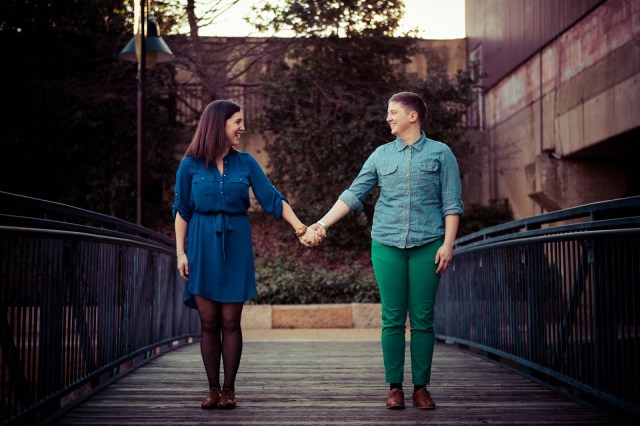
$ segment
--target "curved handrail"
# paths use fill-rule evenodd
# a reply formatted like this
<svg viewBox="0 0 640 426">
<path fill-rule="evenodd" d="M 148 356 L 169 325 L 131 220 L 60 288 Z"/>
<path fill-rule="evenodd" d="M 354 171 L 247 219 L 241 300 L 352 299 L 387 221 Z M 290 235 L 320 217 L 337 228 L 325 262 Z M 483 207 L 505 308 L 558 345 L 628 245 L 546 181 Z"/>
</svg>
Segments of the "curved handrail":
<svg viewBox="0 0 640 426">
<path fill-rule="evenodd" d="M 199 325 L 197 314 L 182 303 L 182 282 L 176 269 L 175 246 L 172 240 L 151 230 L 105 215 L 54 202 L 0 192 L 0 322 L 0 345 L 3 368 L 8 372 L 0 383 L 0 412 L 3 424 L 43 422 L 60 414 L 126 373 L 163 352 L 197 340 Z"/>
<path fill-rule="evenodd" d="M 640 197 L 630 197 L 581 206 L 511 222 L 481 230 L 457 240 L 453 265 L 441 278 L 435 310 L 436 338 L 474 351 L 518 369 L 526 375 L 619 421 L 633 423 L 640 417 L 639 389 L 640 373 L 635 361 L 640 358 L 640 291 Z M 581 219 L 581 223 L 566 223 Z"/>
<path fill-rule="evenodd" d="M 602 226 L 614 228 L 620 226 L 625 227 L 630 225 L 624 220 L 637 221 L 640 217 L 640 196 L 605 201 L 592 203 L 525 218 L 486 228 L 456 239 L 456 247 L 461 247 L 471 244 L 499 237 L 506 238 L 519 238 L 519 233 L 540 229 L 539 234 L 546 234 L 579 230 L 585 227 Z M 582 219 L 586 223 L 569 225 L 553 225 L 555 224 L 576 219 Z M 614 219 L 612 223 L 607 223 L 607 219 Z M 542 225 L 550 225 L 546 228 L 542 229 Z M 590 221 L 592 225 L 587 225 Z"/>
<path fill-rule="evenodd" d="M 0 205 L 4 215 L 14 215 L 18 217 L 35 219 L 39 218 L 50 222 L 84 224 L 96 229 L 104 228 L 123 232 L 128 235 L 135 235 L 170 247 L 174 244 L 172 240 L 163 235 L 145 227 L 108 215 L 56 202 L 0 191 Z"/>
</svg>

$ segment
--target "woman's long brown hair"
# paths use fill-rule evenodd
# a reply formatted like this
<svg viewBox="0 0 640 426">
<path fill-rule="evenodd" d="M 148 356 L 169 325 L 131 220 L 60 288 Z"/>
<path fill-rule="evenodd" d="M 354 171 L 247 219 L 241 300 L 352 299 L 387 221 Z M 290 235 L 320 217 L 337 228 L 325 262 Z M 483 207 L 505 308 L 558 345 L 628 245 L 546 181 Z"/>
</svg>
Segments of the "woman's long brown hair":
<svg viewBox="0 0 640 426">
<path fill-rule="evenodd" d="M 225 129 L 226 121 L 237 112 L 241 111 L 241 107 L 232 101 L 224 100 L 217 100 L 209 104 L 205 107 L 192 140 L 185 154 L 197 160 L 204 159 L 206 167 L 215 163 L 216 159 L 222 157 L 230 145 L 226 138 Z"/>
</svg>

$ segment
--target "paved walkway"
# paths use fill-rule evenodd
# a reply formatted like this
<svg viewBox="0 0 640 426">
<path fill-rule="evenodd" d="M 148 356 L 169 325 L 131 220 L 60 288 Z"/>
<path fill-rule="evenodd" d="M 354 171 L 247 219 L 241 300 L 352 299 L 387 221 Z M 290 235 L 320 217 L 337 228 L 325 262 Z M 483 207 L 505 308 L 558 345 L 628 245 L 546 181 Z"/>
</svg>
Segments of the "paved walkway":
<svg viewBox="0 0 640 426">
<path fill-rule="evenodd" d="M 380 330 L 362 329 L 325 330 L 245 330 L 245 346 L 237 382 L 238 409 L 228 411 L 199 409 L 199 405 L 206 392 L 207 384 L 197 343 L 160 356 L 111 385 L 58 420 L 57 425 L 126 424 L 307 425 L 471 425 L 490 424 L 571 425 L 607 425 L 611 422 L 597 414 L 512 371 L 450 345 L 440 344 L 436 346 L 431 392 L 438 406 L 434 411 L 422 411 L 412 407 L 410 390 L 406 395 L 407 409 L 399 411 L 385 410 L 384 402 L 388 389 L 385 383 L 379 339 Z M 408 355 L 405 382 L 411 387 Z"/>
</svg>

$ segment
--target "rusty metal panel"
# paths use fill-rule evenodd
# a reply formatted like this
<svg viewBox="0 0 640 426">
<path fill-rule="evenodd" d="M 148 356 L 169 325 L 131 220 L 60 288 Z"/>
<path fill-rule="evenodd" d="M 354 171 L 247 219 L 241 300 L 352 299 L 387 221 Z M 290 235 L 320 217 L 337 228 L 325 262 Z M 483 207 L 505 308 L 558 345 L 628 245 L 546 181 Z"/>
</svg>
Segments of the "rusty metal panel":
<svg viewBox="0 0 640 426">
<path fill-rule="evenodd" d="M 481 57 L 483 71 L 487 74 L 483 81 L 485 87 L 490 88 L 506 75 L 545 45 L 554 39 L 605 0 L 466 0 L 465 8 L 466 34 L 468 41 L 469 55 Z"/>
</svg>

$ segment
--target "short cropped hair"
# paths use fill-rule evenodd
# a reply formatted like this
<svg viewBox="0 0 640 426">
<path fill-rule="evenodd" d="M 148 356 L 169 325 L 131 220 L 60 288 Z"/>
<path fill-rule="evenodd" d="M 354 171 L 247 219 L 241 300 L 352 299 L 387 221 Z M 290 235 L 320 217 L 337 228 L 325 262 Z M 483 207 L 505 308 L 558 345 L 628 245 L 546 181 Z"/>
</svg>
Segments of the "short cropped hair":
<svg viewBox="0 0 640 426">
<path fill-rule="evenodd" d="M 420 124 L 422 125 L 426 119 L 427 113 L 427 107 L 421 96 L 413 92 L 400 92 L 395 94 L 389 99 L 388 103 L 397 102 L 401 104 L 409 113 L 413 111 L 417 112 Z"/>
</svg>

